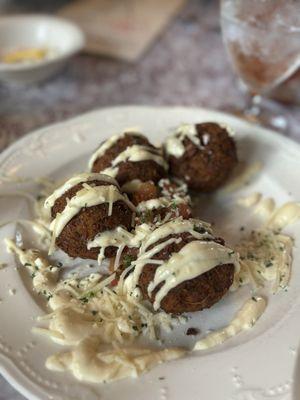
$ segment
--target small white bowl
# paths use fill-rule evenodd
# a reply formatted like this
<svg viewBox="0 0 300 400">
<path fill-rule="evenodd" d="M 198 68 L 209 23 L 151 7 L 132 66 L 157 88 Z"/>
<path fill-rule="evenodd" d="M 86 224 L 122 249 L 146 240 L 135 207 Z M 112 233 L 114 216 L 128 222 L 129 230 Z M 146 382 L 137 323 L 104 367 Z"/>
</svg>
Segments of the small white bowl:
<svg viewBox="0 0 300 400">
<path fill-rule="evenodd" d="M 8 82 L 14 82 L 27 84 L 43 80 L 57 73 L 64 65 L 68 59 L 84 47 L 85 41 L 83 33 L 77 26 L 70 22 L 60 18 L 43 15 L 20 15 L 16 16 L 10 16 L 0 17 L 0 50 L 1 54 L 19 49 L 31 48 L 44 48 L 49 50 L 49 55 L 42 59 L 36 61 L 13 63 L 5 63 L 0 61 L 0 80 Z"/>
</svg>

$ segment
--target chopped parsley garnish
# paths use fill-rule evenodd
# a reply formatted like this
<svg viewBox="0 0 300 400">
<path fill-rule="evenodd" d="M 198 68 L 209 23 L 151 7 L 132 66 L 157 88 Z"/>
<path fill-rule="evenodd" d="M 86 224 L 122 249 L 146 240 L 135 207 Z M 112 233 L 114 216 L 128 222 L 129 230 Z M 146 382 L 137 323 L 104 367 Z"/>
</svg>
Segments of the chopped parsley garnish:
<svg viewBox="0 0 300 400">
<path fill-rule="evenodd" d="M 95 293 L 92 291 L 90 292 L 85 296 L 81 298 L 80 297 L 80 301 L 84 303 L 88 303 L 88 302 L 91 298 L 95 297 Z"/>
<path fill-rule="evenodd" d="M 178 208 L 177 207 L 176 201 L 175 203 L 174 200 L 171 204 L 171 208 L 174 209 Z"/>
<path fill-rule="evenodd" d="M 253 255 L 255 254 L 249 253 L 247 254 L 247 258 L 251 260 L 255 260 L 256 257 Z"/>
<path fill-rule="evenodd" d="M 195 229 L 193 230 L 199 233 L 202 234 L 206 233 L 206 229 L 200 226 L 194 225 L 193 229 Z"/>
<path fill-rule="evenodd" d="M 123 259 L 123 263 L 126 268 L 128 268 L 135 259 L 136 258 L 130 255 L 125 255 Z"/>
<path fill-rule="evenodd" d="M 270 261 L 266 261 L 265 263 L 265 267 L 268 268 L 273 266 L 273 262 L 269 260 Z"/>
<path fill-rule="evenodd" d="M 145 212 L 141 214 L 140 219 L 142 223 L 144 223 L 151 222 L 153 219 L 153 215 L 152 210 L 149 210 L 145 211 Z"/>
</svg>

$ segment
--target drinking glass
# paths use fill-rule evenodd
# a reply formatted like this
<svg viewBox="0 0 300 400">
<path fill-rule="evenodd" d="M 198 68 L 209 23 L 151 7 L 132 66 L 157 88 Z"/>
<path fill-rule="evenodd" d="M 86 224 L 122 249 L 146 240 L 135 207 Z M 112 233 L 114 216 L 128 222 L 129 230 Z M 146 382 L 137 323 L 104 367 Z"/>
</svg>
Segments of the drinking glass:
<svg viewBox="0 0 300 400">
<path fill-rule="evenodd" d="M 270 101 L 262 101 L 264 96 L 294 73 L 300 67 L 300 0 L 221 0 L 221 23 L 224 42 L 234 69 L 250 94 L 250 101 L 243 111 L 247 116 L 252 115 L 260 122 L 269 125 L 277 125 L 283 129 L 287 126 L 287 120 L 275 113 Z"/>
</svg>

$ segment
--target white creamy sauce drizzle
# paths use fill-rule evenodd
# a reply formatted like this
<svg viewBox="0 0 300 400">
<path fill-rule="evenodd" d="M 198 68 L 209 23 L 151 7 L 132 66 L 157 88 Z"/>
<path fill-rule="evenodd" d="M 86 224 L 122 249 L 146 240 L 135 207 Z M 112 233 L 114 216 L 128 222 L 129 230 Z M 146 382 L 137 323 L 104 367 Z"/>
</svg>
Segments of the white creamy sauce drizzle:
<svg viewBox="0 0 300 400">
<path fill-rule="evenodd" d="M 92 274 L 85 278 L 72 277 L 64 280 L 59 279 L 59 267 L 51 265 L 49 261 L 37 250 L 21 250 L 12 240 L 6 240 L 8 251 L 15 253 L 22 265 L 28 269 L 32 276 L 34 289 L 47 298 L 52 312 L 38 319 L 44 326 L 32 329 L 36 333 L 41 334 L 64 346 L 73 346 L 67 350 L 49 357 L 46 362 L 47 368 L 60 371 L 69 370 L 80 380 L 100 383 L 130 377 L 135 377 L 160 363 L 183 356 L 188 351 L 178 348 L 170 348 L 158 350 L 128 346 L 132 341 L 143 334 L 153 340 L 157 339 L 157 330 L 162 328 L 168 331 L 174 325 L 182 320 L 177 320 L 162 312 L 155 314 L 132 297 L 119 291 L 117 286 L 113 292 L 108 286 L 114 278 L 114 274 L 104 280 L 99 274 Z"/>
<path fill-rule="evenodd" d="M 214 347 L 223 343 L 227 340 L 236 335 L 242 332 L 250 329 L 254 326 L 257 321 L 261 316 L 265 310 L 267 303 L 265 299 L 261 297 L 254 297 L 247 300 L 246 302 L 238 312 L 234 318 L 229 324 L 229 325 L 220 330 L 211 333 L 196 343 L 193 350 L 205 350 Z"/>
<path fill-rule="evenodd" d="M 131 202 L 125 197 L 121 193 L 117 187 L 113 185 L 106 185 L 104 186 L 87 186 L 77 192 L 67 203 L 64 209 L 61 213 L 57 213 L 50 225 L 50 229 L 52 232 L 52 242 L 49 250 L 49 254 L 52 254 L 55 248 L 55 241 L 69 221 L 85 207 L 91 207 L 105 203 L 109 203 L 109 211 L 112 212 L 112 207 L 113 203 L 120 200 L 127 204 L 134 212 L 135 208 Z"/>
<path fill-rule="evenodd" d="M 266 282 L 273 282 L 273 293 L 277 292 L 281 289 L 285 289 L 288 285 L 290 279 L 291 273 L 292 258 L 293 240 L 289 236 L 272 232 L 269 230 L 261 229 L 252 232 L 248 237 L 240 242 L 235 248 L 240 256 L 240 269 L 239 273 L 235 275 L 234 283 L 231 289 L 233 290 L 239 287 L 249 283 L 255 288 L 263 287 Z"/>
<path fill-rule="evenodd" d="M 220 123 L 219 125 L 224 129 L 226 130 L 229 136 L 230 137 L 234 137 L 236 133 L 234 129 L 229 125 L 228 124 Z"/>
<path fill-rule="evenodd" d="M 275 202 L 273 198 L 264 198 L 261 193 L 255 192 L 256 193 L 252 193 L 245 197 L 240 198 L 237 200 L 237 204 L 246 207 L 253 207 L 253 209 L 254 213 L 265 219 L 269 218 L 270 216 L 274 211 L 276 207 L 276 206 Z"/>
<path fill-rule="evenodd" d="M 158 209 L 161 208 L 165 207 L 169 207 L 173 205 L 175 206 L 178 204 L 185 202 L 184 198 L 177 197 L 171 198 L 164 197 L 160 197 L 158 198 L 152 199 L 145 201 L 140 202 L 137 206 L 136 209 L 137 212 L 144 212 L 148 210 Z"/>
<path fill-rule="evenodd" d="M 266 220 L 264 225 L 268 228 L 274 231 L 280 231 L 287 226 L 296 222 L 300 217 L 300 202 L 288 202 L 277 208 L 276 209 L 276 204 L 273 198 L 264 198 L 261 193 L 253 193 L 245 197 L 238 199 L 237 203 L 242 206 L 247 207 L 254 207 L 254 213 L 258 214 Z"/>
<path fill-rule="evenodd" d="M 241 188 L 246 185 L 261 171 L 262 167 L 262 162 L 255 162 L 251 164 L 248 164 L 240 162 L 233 172 L 233 173 L 224 186 L 220 190 L 221 192 L 226 193 L 230 193 L 235 191 Z"/>
<path fill-rule="evenodd" d="M 88 165 L 89 169 L 91 170 L 95 161 L 99 158 L 103 156 L 107 150 L 113 146 L 118 140 L 122 138 L 128 133 L 135 136 L 142 136 L 142 134 L 137 131 L 137 128 L 129 128 L 125 130 L 124 130 L 122 134 L 117 134 L 113 135 L 102 143 L 99 147 L 93 154 L 90 159 Z"/>
<path fill-rule="evenodd" d="M 149 146 L 139 145 L 133 145 L 128 147 L 122 152 L 112 161 L 111 166 L 103 170 L 102 173 L 110 176 L 115 178 L 117 176 L 119 168 L 118 165 L 122 162 L 128 161 L 132 162 L 136 162 L 148 160 L 151 160 L 162 166 L 166 170 L 168 167 L 166 162 L 163 158 L 159 150 Z"/>
<path fill-rule="evenodd" d="M 169 260 L 157 268 L 155 274 L 153 281 L 148 285 L 148 292 L 150 296 L 153 291 L 159 284 L 163 284 L 156 294 L 153 306 L 155 310 L 159 309 L 161 302 L 165 297 L 169 291 L 183 282 L 197 277 L 219 265 L 233 263 L 238 268 L 238 259 L 236 254 L 226 247 L 215 242 L 211 241 L 206 242 L 197 240 L 186 244 L 179 252 L 172 255 Z"/>
<path fill-rule="evenodd" d="M 124 280 L 132 293 L 138 283 L 141 274 L 145 265 L 149 263 L 160 265 L 157 269 L 153 281 L 148 285 L 149 294 L 153 291 L 158 284 L 164 282 L 163 287 L 156 293 L 153 306 L 155 310 L 159 309 L 161 301 L 168 293 L 173 288 L 183 282 L 194 278 L 221 264 L 232 263 L 238 268 L 238 261 L 236 253 L 228 248 L 212 241 L 208 242 L 204 239 L 213 239 L 212 233 L 209 225 L 198 220 L 185 220 L 177 218 L 157 228 L 152 232 L 142 241 L 137 260 L 132 262 L 134 269 L 132 273 Z M 155 245 L 154 247 L 148 250 L 151 245 L 173 234 L 179 234 L 185 232 L 189 233 L 194 237 L 195 241 L 185 245 L 177 254 L 173 254 L 168 261 L 156 260 L 152 259 L 156 254 L 169 244 L 174 243 L 179 243 L 182 238 L 171 238 Z M 203 229 L 203 233 L 195 232 L 195 226 Z"/>
<path fill-rule="evenodd" d="M 265 198 L 259 193 L 255 193 L 238 200 L 238 204 L 248 207 L 252 207 L 254 212 L 260 215 L 263 220 L 262 226 L 258 229 L 252 231 L 248 237 L 242 239 L 235 247 L 240 256 L 240 270 L 235 276 L 234 283 L 231 289 L 234 290 L 243 285 L 250 283 L 254 288 L 263 287 L 266 282 L 272 282 L 273 286 L 272 291 L 274 293 L 287 288 L 291 275 L 292 258 L 292 253 L 294 242 L 291 237 L 281 232 L 285 227 L 297 221 L 300 217 L 300 204 L 295 202 L 289 202 L 284 204 L 280 207 L 276 208 L 275 201 L 271 198 Z"/>
<path fill-rule="evenodd" d="M 106 175 L 98 173 L 83 173 L 74 176 L 68 180 L 61 186 L 54 191 L 45 201 L 44 206 L 46 210 L 50 212 L 56 200 L 59 198 L 70 189 L 81 183 L 86 183 L 92 181 L 101 181 L 106 182 L 117 187 L 118 187 L 118 183 L 112 178 Z"/>
<path fill-rule="evenodd" d="M 208 238 L 213 238 L 210 224 L 196 219 L 183 220 L 182 218 L 177 218 L 163 225 L 156 228 L 146 239 L 141 245 L 140 254 L 144 253 L 147 248 L 161 239 L 173 234 L 178 234 L 182 233 L 187 232 L 194 236 L 197 239 L 202 239 L 204 236 Z M 199 228 L 203 228 L 206 232 L 205 234 L 201 234 L 193 229 L 195 226 Z"/>
<path fill-rule="evenodd" d="M 96 336 L 91 336 L 80 343 L 74 350 L 58 354 L 48 358 L 46 365 L 49 369 L 57 371 L 63 371 L 68 370 L 72 372 L 76 378 L 81 381 L 85 381 L 97 383 L 104 383 L 126 378 L 135 378 L 142 373 L 151 369 L 155 366 L 161 363 L 179 358 L 185 355 L 187 351 L 180 348 L 168 348 L 161 350 L 153 350 L 146 348 L 131 347 L 123 349 L 118 349 L 105 350 L 101 344 L 101 339 Z"/>
<path fill-rule="evenodd" d="M 244 197 L 242 197 L 237 200 L 237 204 L 246 207 L 252 207 L 257 205 L 262 198 L 262 194 L 258 192 L 254 192 Z"/>
<path fill-rule="evenodd" d="M 200 140 L 198 136 L 197 130 L 195 124 L 183 124 L 176 129 L 173 135 L 169 136 L 166 140 L 164 145 L 166 153 L 173 156 L 177 158 L 181 157 L 185 153 L 185 148 L 183 142 L 186 137 L 190 140 L 200 149 L 202 148 Z"/>
<path fill-rule="evenodd" d="M 96 237 L 88 242 L 87 247 L 89 249 L 96 247 L 102 247 L 113 246 L 118 247 L 122 244 L 131 245 L 130 247 L 133 247 L 138 244 L 138 240 L 135 235 L 121 227 L 118 227 L 113 230 L 102 232 L 96 235 Z"/>
<path fill-rule="evenodd" d="M 142 224 L 137 226 L 133 232 L 129 232 L 122 227 L 118 227 L 113 230 L 102 232 L 97 235 L 94 239 L 88 241 L 87 246 L 88 249 L 99 247 L 104 248 L 108 246 L 113 246 L 123 250 L 125 246 L 132 248 L 133 247 L 139 247 L 142 241 L 153 229 L 147 224 Z M 115 262 L 115 269 L 118 267 L 121 254 L 117 254 Z M 98 259 L 100 263 L 102 261 L 103 255 L 100 251 Z"/>
<path fill-rule="evenodd" d="M 59 272 L 59 268 L 56 266 L 52 266 L 39 250 L 31 249 L 27 250 L 23 250 L 17 246 L 12 240 L 6 239 L 5 241 L 8 251 L 17 255 L 21 264 L 27 267 L 32 277 L 33 281 L 33 286 L 36 291 L 41 293 L 46 296 L 50 296 L 55 288 L 57 283 Z"/>
<path fill-rule="evenodd" d="M 258 203 L 255 208 L 254 213 L 258 215 L 263 218 L 268 218 L 272 214 L 276 207 L 275 202 L 273 198 L 262 198 Z"/>
<path fill-rule="evenodd" d="M 300 217 L 300 203 L 292 202 L 288 202 L 281 206 L 281 207 L 274 211 L 266 225 L 270 229 L 278 231 L 283 229 L 287 226 L 296 222 Z"/>
</svg>

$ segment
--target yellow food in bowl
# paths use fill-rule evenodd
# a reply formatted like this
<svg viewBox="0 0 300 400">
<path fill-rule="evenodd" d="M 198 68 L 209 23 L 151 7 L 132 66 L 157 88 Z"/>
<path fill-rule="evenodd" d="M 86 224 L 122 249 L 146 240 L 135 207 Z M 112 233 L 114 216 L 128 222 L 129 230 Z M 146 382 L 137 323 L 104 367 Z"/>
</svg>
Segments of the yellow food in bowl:
<svg viewBox="0 0 300 400">
<path fill-rule="evenodd" d="M 34 62 L 39 61 L 45 59 L 48 53 L 48 50 L 44 48 L 25 48 L 27 49 L 23 49 L 13 50 L 8 52 L 4 55 L 2 56 L 1 61 L 5 63 L 14 64 L 12 63 L 29 62 Z"/>
</svg>

